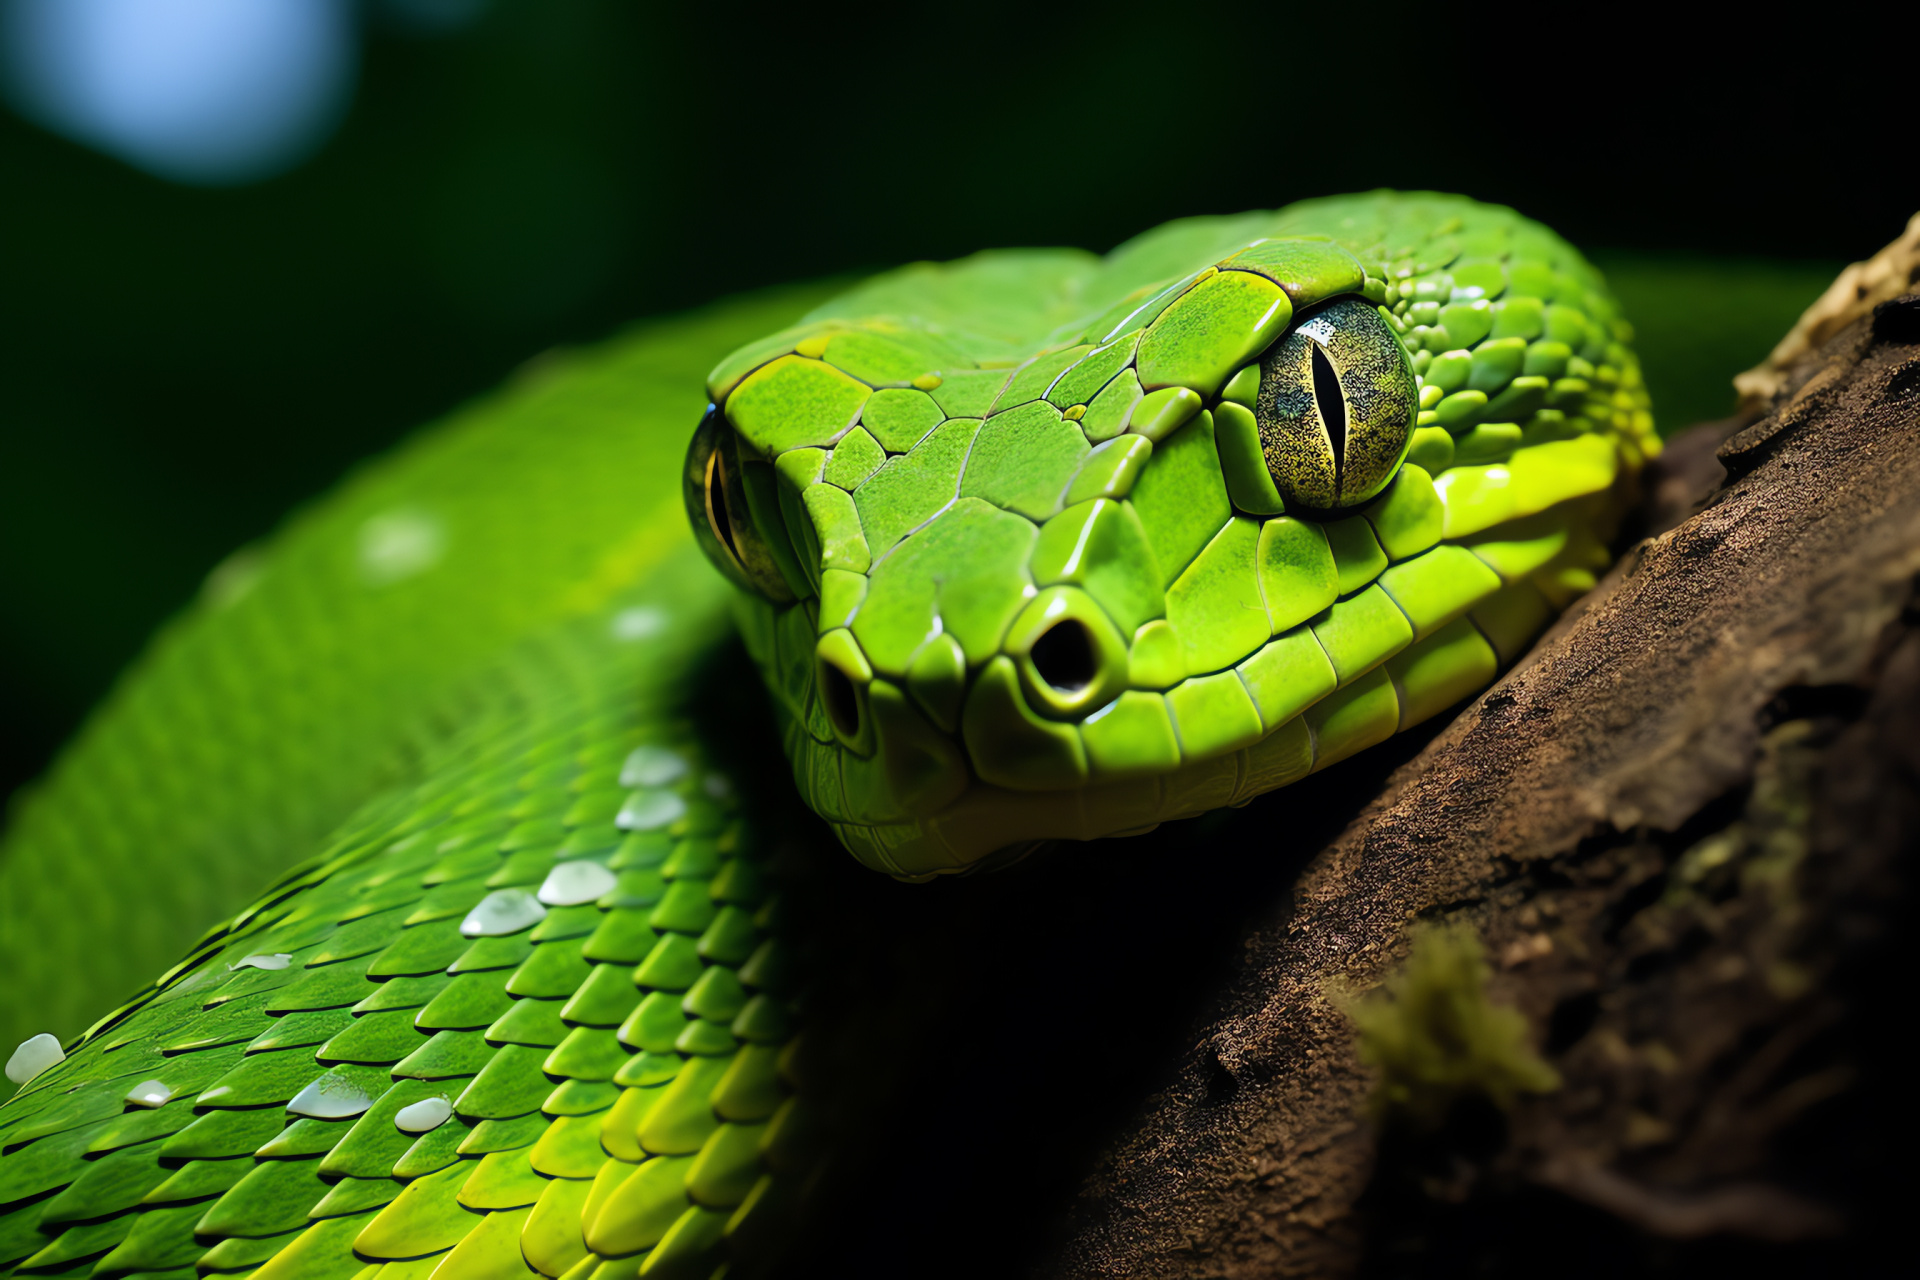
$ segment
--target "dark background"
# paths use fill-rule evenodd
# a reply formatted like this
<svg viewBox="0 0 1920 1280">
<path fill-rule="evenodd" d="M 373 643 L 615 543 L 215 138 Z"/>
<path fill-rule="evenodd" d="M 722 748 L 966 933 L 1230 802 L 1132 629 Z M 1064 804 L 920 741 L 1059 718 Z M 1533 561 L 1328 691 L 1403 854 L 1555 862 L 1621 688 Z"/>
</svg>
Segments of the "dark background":
<svg viewBox="0 0 1920 1280">
<path fill-rule="evenodd" d="M 1875 81 L 1873 36 L 1844 30 L 1751 31 L 1681 43 L 1668 10 L 1174 4 L 939 4 L 872 18 L 813 4 L 766 10 L 605 0 L 496 0 L 469 26 L 433 37 L 368 22 L 355 100 L 342 128 L 311 162 L 282 177 L 235 189 L 188 188 L 147 176 L 7 115 L 0 117 L 5 226 L 0 249 L 0 795 L 37 773 L 158 623 L 189 599 L 210 566 L 372 454 L 553 344 L 597 340 L 627 321 L 753 286 L 1010 244 L 1060 242 L 1103 249 L 1161 220 L 1382 185 L 1452 189 L 1511 204 L 1557 227 L 1608 267 L 1635 321 L 1664 427 L 1726 413 L 1728 375 L 1757 360 L 1840 266 L 1890 241 L 1920 202 L 1891 76 Z"/>
</svg>

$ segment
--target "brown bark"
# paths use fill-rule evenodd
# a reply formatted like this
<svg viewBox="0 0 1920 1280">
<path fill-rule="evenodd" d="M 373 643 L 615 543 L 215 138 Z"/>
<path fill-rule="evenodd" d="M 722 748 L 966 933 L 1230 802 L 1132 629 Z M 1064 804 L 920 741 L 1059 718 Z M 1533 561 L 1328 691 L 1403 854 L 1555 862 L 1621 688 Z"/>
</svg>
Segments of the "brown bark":
<svg viewBox="0 0 1920 1280">
<path fill-rule="evenodd" d="M 1515 670 L 1445 729 L 1304 872 L 1288 906 L 1254 928 L 1241 965 L 1194 1036 L 1192 1051 L 1107 1150 L 1072 1206 L 1069 1237 L 1039 1271 L 1060 1276 L 1254 1276 L 1536 1271 L 1551 1256 L 1556 1271 L 1824 1266 L 1873 1244 L 1908 1121 L 1896 1059 L 1907 965 L 1896 944 L 1920 825 L 1920 650 L 1920 299 L 1909 295 L 1836 327 L 1823 348 L 1785 353 L 1771 412 L 1738 428 L 1718 453 L 1730 475 L 1678 526 L 1629 548 L 1612 575 Z M 1442 1132 L 1424 1135 L 1368 1119 L 1371 1083 L 1335 990 L 1376 985 L 1406 957 L 1410 925 L 1423 920 L 1470 924 L 1493 959 L 1492 998 L 1524 1012 L 1563 1084 L 1512 1109 L 1460 1107 Z M 1703 470 L 1698 442 L 1672 451 L 1665 501 L 1690 491 L 1678 462 Z"/>
</svg>

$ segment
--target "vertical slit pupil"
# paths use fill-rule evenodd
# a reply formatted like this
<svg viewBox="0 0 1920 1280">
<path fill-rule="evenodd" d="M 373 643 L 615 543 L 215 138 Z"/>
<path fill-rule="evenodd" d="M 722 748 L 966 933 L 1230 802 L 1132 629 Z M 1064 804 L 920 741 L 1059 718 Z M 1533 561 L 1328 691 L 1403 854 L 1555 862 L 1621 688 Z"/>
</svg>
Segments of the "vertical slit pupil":
<svg viewBox="0 0 1920 1280">
<path fill-rule="evenodd" d="M 1342 388 L 1337 374 L 1319 343 L 1310 343 L 1314 394 L 1334 457 L 1336 494 L 1342 487 L 1348 428 L 1347 411 Z"/>
<path fill-rule="evenodd" d="M 717 448 L 709 458 L 707 472 L 707 504 L 710 522 L 717 537 L 737 561 L 739 556 L 726 506 L 724 490 L 724 477 L 720 455 Z"/>
</svg>

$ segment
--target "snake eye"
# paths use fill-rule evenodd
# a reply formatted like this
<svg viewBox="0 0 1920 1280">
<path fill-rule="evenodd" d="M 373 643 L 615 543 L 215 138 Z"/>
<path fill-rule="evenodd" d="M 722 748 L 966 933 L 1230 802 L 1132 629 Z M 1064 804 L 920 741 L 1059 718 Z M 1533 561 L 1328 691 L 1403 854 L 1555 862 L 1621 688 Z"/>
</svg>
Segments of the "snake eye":
<svg viewBox="0 0 1920 1280">
<path fill-rule="evenodd" d="M 690 445 L 683 474 L 683 497 L 698 543 L 715 566 L 737 585 L 780 603 L 792 599 L 791 595 L 753 521 L 743 487 L 742 473 L 732 432 L 715 407 L 710 405 Z"/>
<path fill-rule="evenodd" d="M 1373 306 L 1358 299 L 1342 297 L 1311 313 L 1263 358 L 1255 415 L 1267 466 L 1283 498 L 1291 505 L 1324 510 L 1354 506 L 1377 495 L 1394 475 L 1408 447 L 1417 415 L 1418 384 L 1403 346 Z"/>
</svg>

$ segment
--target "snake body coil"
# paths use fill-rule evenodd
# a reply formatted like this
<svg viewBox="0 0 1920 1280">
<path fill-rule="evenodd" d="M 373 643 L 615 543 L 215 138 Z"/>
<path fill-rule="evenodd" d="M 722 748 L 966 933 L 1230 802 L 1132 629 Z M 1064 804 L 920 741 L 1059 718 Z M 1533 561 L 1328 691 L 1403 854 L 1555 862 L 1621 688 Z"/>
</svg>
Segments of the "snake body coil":
<svg viewBox="0 0 1920 1280">
<path fill-rule="evenodd" d="M 661 465 L 694 408 L 680 372 L 796 309 L 776 298 L 656 328 L 419 446 L 228 573 L 25 808 L 7 849 L 9 946 L 31 966 L 29 929 L 70 914 L 77 876 L 110 920 L 190 837 L 222 878 L 299 857 L 300 821 L 334 824 L 316 852 L 134 998 L 74 1038 L 23 1045 L 13 1068 L 30 1082 L 0 1113 L 0 1266 L 24 1275 L 256 1273 L 262 1279 L 703 1276 L 772 1255 L 823 1142 L 796 1033 L 801 973 L 754 794 L 772 781 L 736 776 L 715 711 L 693 699 L 732 614 L 771 694 L 799 792 L 862 863 L 918 880 L 1024 854 L 1045 840 L 1123 835 L 1256 796 L 1358 752 L 1478 691 L 1607 565 L 1606 545 L 1644 457 L 1658 447 L 1626 329 L 1593 268 L 1554 235 L 1506 210 L 1445 196 L 1374 194 L 1165 226 L 1110 253 L 997 253 L 880 276 L 720 361 L 684 468 Z M 389 696 L 328 711 L 318 741 L 287 745 L 308 710 L 270 697 L 348 648 L 382 671 Z M 211 706 L 199 735 L 217 743 L 235 704 L 266 724 L 258 752 L 170 751 L 145 714 L 185 690 Z M 143 774 L 183 780 L 151 818 L 111 785 Z M 327 799 L 298 822 L 273 806 L 306 779 Z M 724 586 L 678 530 L 682 503 Z"/>
</svg>

